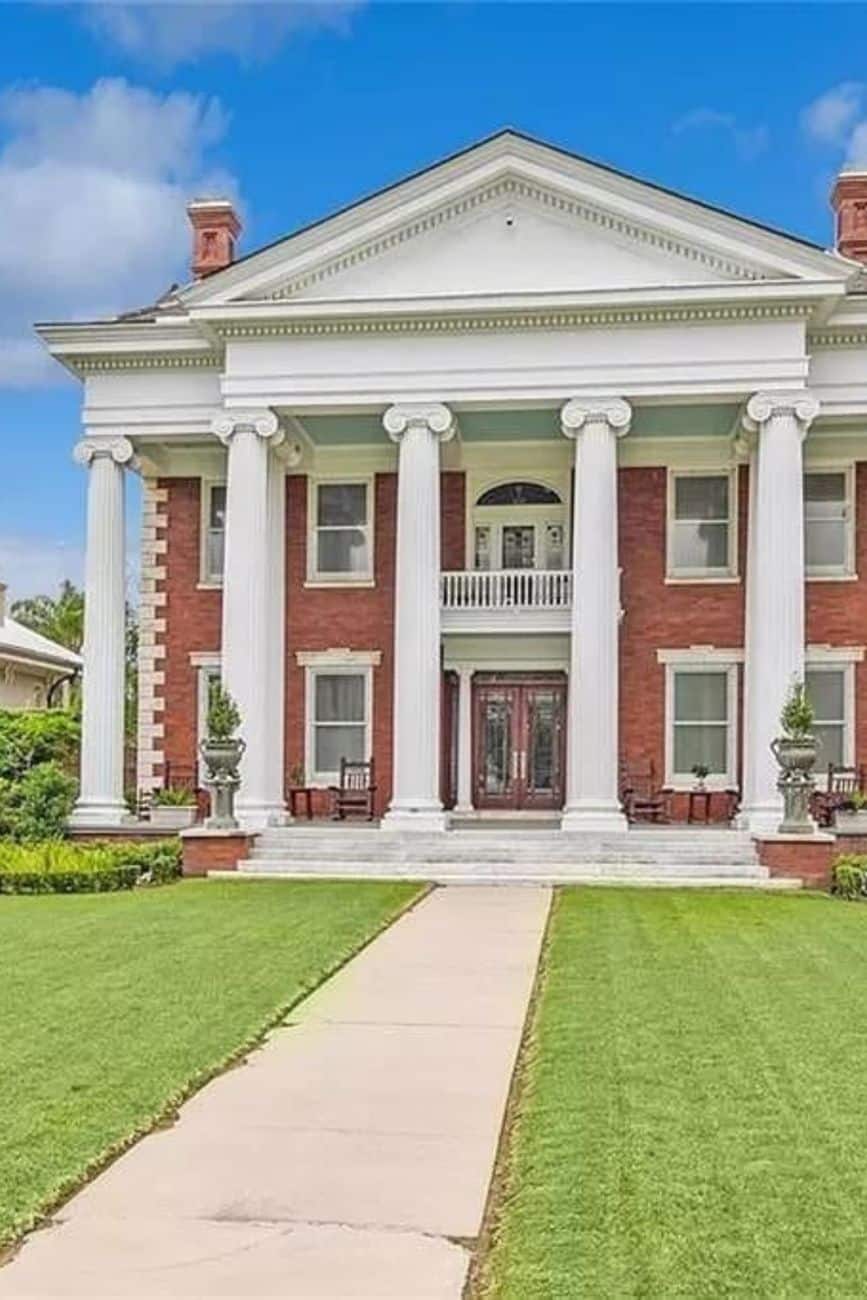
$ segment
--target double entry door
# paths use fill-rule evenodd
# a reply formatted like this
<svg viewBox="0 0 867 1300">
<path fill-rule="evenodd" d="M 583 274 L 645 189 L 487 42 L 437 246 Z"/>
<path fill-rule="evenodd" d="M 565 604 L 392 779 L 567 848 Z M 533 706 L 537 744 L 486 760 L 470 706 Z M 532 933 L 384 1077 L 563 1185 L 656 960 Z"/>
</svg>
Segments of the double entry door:
<svg viewBox="0 0 867 1300">
<path fill-rule="evenodd" d="M 479 809 L 558 809 L 563 805 L 565 749 L 566 681 L 561 674 L 522 676 L 507 674 L 476 675 L 473 680 L 474 804 Z"/>
</svg>

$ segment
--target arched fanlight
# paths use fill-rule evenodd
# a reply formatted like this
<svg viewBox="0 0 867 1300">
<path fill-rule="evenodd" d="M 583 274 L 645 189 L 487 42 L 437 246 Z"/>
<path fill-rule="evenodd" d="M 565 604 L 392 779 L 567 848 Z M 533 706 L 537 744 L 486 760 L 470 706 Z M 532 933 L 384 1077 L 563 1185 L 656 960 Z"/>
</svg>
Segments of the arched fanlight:
<svg viewBox="0 0 867 1300">
<path fill-rule="evenodd" d="M 557 505 L 561 504 L 561 498 L 555 491 L 541 484 L 523 481 L 517 481 L 496 486 L 482 493 L 476 502 L 477 506 L 518 506 Z"/>
</svg>

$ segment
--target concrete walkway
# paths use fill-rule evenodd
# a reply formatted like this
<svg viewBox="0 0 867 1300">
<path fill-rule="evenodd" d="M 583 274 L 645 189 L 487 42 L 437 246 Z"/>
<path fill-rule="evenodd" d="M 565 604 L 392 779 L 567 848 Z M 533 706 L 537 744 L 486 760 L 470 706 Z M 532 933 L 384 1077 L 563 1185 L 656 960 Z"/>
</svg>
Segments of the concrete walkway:
<svg viewBox="0 0 867 1300">
<path fill-rule="evenodd" d="M 468 1245 L 479 1232 L 508 1091 L 534 977 L 550 896 L 544 888 L 452 887 L 434 891 L 310 998 L 247 1064 L 214 1080 L 184 1106 L 177 1124 L 145 1139 L 57 1212 L 53 1226 L 33 1234 L 0 1275 L 0 1296 L 155 1297 L 362 1297 L 459 1300 L 469 1261 Z"/>
</svg>

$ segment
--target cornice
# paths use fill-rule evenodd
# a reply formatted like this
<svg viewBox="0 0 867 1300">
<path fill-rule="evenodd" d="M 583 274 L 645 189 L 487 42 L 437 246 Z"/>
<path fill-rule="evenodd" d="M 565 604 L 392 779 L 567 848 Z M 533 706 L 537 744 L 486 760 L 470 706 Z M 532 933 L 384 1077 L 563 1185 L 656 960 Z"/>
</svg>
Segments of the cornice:
<svg viewBox="0 0 867 1300">
<path fill-rule="evenodd" d="M 762 302 L 736 304 L 728 303 L 675 306 L 617 307 L 603 308 L 437 313 L 329 318 L 305 318 L 212 321 L 211 328 L 220 338 L 226 340 L 254 339 L 278 336 L 329 336 L 333 335 L 462 333 L 536 329 L 571 329 L 590 327 L 755 321 L 770 319 L 806 319 L 812 314 L 813 304 L 801 302 Z"/>
<path fill-rule="evenodd" d="M 808 332 L 807 338 L 808 346 L 815 347 L 857 347 L 867 345 L 867 328 L 828 328 Z"/>
<path fill-rule="evenodd" d="M 759 268 L 738 260 L 718 255 L 699 245 L 638 223 L 602 207 L 514 177 L 506 177 L 461 197 L 422 216 L 416 217 L 388 232 L 361 244 L 281 283 L 269 295 L 270 300 L 283 300 L 383 254 L 417 237 L 442 227 L 487 203 L 505 197 L 529 199 L 543 207 L 579 219 L 596 228 L 632 242 L 703 265 L 716 274 L 742 280 L 753 281 L 768 278 Z"/>
<path fill-rule="evenodd" d="M 145 370 L 208 369 L 221 370 L 222 358 L 212 353 L 121 353 L 73 354 L 63 358 L 68 367 L 81 376 L 96 374 L 108 371 Z"/>
</svg>

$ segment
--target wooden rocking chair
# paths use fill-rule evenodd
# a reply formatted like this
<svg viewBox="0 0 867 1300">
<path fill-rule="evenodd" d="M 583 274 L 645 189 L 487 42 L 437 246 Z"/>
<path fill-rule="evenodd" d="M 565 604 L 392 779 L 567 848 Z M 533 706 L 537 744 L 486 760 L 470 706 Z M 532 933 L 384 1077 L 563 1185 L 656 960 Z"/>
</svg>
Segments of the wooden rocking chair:
<svg viewBox="0 0 867 1300">
<path fill-rule="evenodd" d="M 829 763 L 827 771 L 827 781 L 825 790 L 817 789 L 813 794 L 811 811 L 818 824 L 825 827 L 831 826 L 837 809 L 845 806 L 856 792 L 864 792 L 865 774 L 863 768 L 851 766 L 837 766 Z"/>
<path fill-rule="evenodd" d="M 331 817 L 342 821 L 348 816 L 364 816 L 368 820 L 374 820 L 374 799 L 376 791 L 374 759 L 365 762 L 351 761 L 341 758 L 339 785 L 328 788 L 331 799 Z"/>
<path fill-rule="evenodd" d="M 621 800 L 627 820 L 630 824 L 641 821 L 657 823 L 668 823 L 671 819 L 671 791 L 658 785 L 652 760 L 643 760 L 621 764 Z"/>
</svg>

